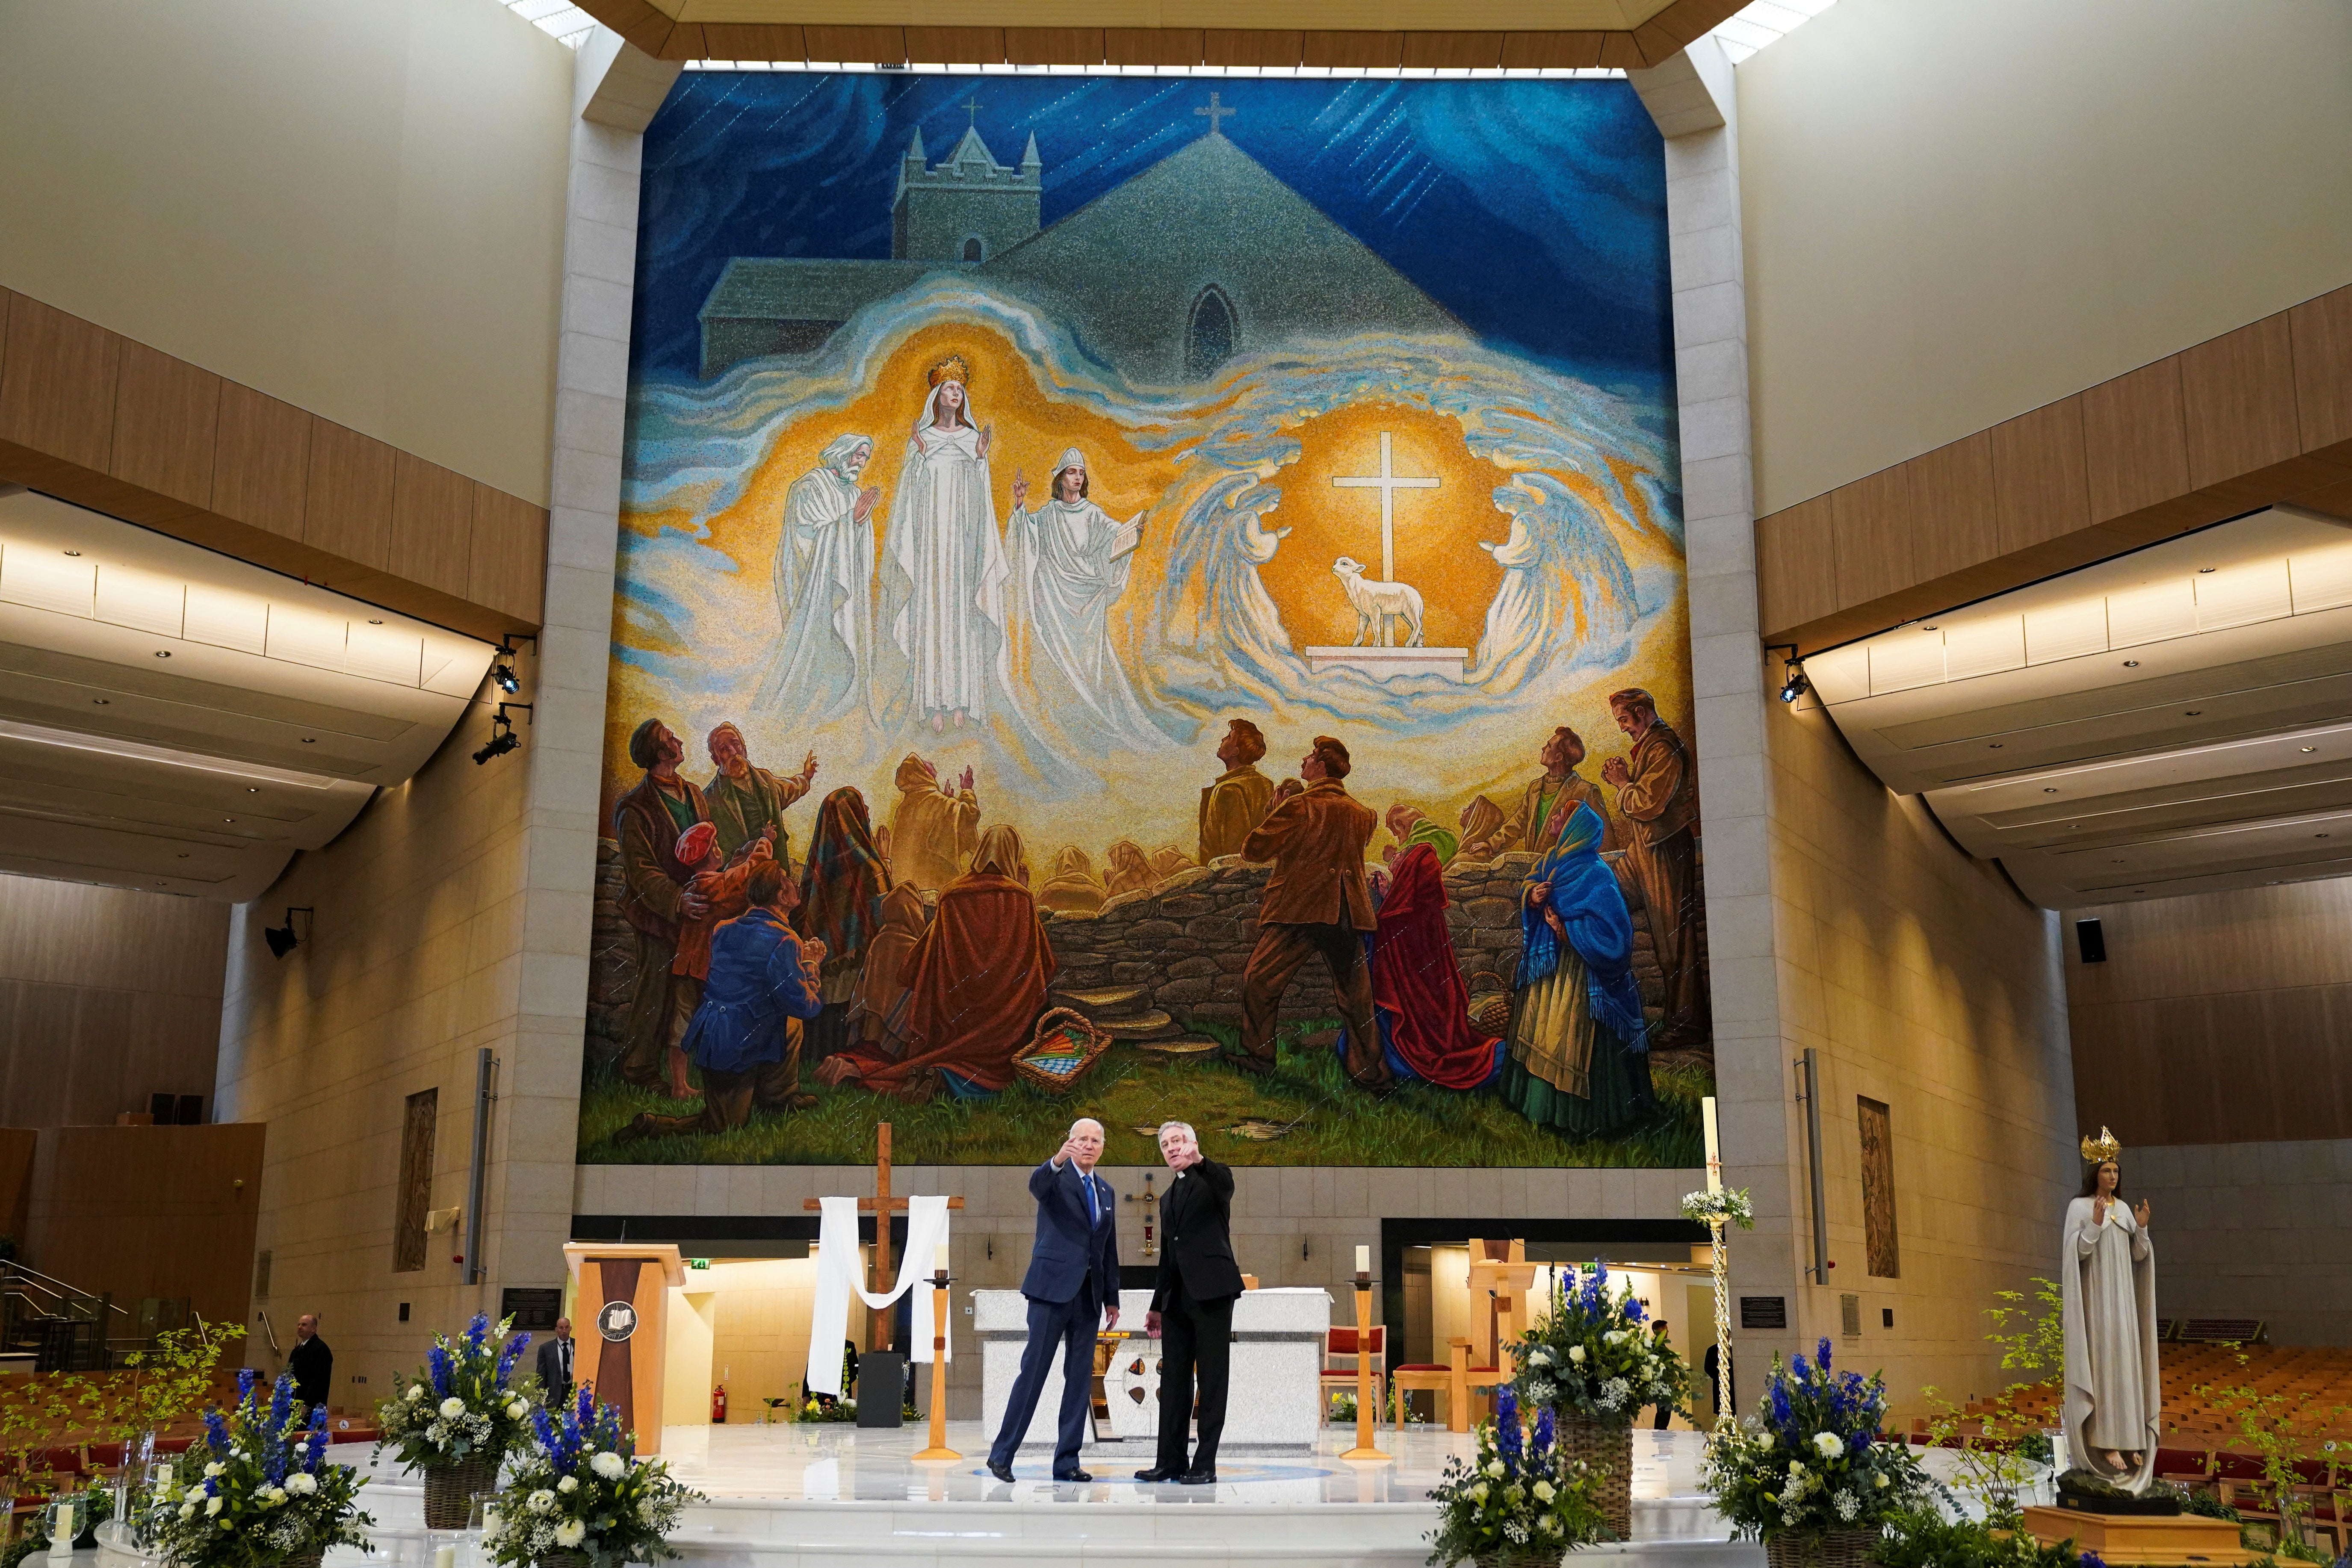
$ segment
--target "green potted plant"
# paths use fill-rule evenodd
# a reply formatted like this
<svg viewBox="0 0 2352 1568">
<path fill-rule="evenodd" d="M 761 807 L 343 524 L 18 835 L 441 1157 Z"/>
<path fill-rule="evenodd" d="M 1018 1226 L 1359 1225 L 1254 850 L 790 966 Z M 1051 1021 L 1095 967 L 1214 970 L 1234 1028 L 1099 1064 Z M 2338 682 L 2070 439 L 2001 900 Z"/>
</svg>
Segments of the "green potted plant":
<svg viewBox="0 0 2352 1568">
<path fill-rule="evenodd" d="M 1936 1489 L 1906 1445 L 1880 1436 L 1886 1400 L 1882 1378 L 1832 1371 L 1830 1340 L 1819 1341 L 1817 1365 L 1799 1353 L 1790 1370 L 1777 1358 L 1756 1415 L 1744 1424 L 1727 1425 L 1708 1437 L 1704 1479 L 1738 1539 L 1761 1539 L 1771 1568 L 1818 1565 L 1822 1568 L 1861 1568 L 1870 1562 L 1889 1521 L 1901 1510 L 1927 1503 Z"/>
<path fill-rule="evenodd" d="M 678 1555 L 667 1542 L 688 1504 L 707 1500 L 672 1477 L 663 1460 L 636 1458 L 617 1411 L 583 1390 L 572 1406 L 556 1413 L 533 1410 L 534 1440 L 499 1493 L 483 1533 L 482 1548 L 494 1562 L 513 1568 L 605 1568 Z"/>
<path fill-rule="evenodd" d="M 1480 1568 L 1556 1568 L 1566 1551 L 1611 1537 L 1594 1498 L 1595 1478 L 1590 1468 L 1555 1442 L 1556 1419 L 1549 1408 L 1538 1412 L 1531 1434 L 1522 1433 L 1519 1407 L 1507 1385 L 1498 1393 L 1496 1416 L 1478 1427 L 1476 1458 L 1466 1465 L 1458 1456 L 1449 1458 L 1441 1484 L 1429 1494 L 1440 1506 L 1440 1524 L 1431 1535 L 1430 1568 L 1441 1568 L 1467 1559 Z"/>
<path fill-rule="evenodd" d="M 1661 1404 L 1679 1408 L 1685 1403 L 1685 1372 L 1678 1357 L 1646 1325 L 1647 1314 L 1627 1281 L 1612 1288 L 1607 1266 L 1597 1259 L 1588 1271 L 1559 1281 L 1541 1315 L 1511 1349 L 1517 1366 L 1511 1391 L 1521 1408 L 1550 1412 L 1556 1419 L 1559 1445 L 1598 1477 L 1596 1500 L 1611 1531 L 1621 1539 L 1631 1537 L 1632 1423 L 1642 1407 Z"/>
<path fill-rule="evenodd" d="M 530 1338 L 518 1333 L 501 1349 L 497 1342 L 511 1329 L 511 1318 L 501 1321 L 493 1332 L 488 1314 L 477 1314 L 458 1339 L 436 1335 L 424 1372 L 412 1381 L 395 1377 L 392 1394 L 376 1407 L 383 1442 L 425 1478 L 425 1515 L 427 1529 L 456 1530 L 467 1527 L 471 1498 L 496 1489 L 499 1467 L 507 1455 L 528 1445 L 539 1400 L 536 1377 L 515 1383 L 512 1375 Z"/>
<path fill-rule="evenodd" d="M 239 1399 L 229 1410 L 207 1410 L 205 1439 L 178 1458 L 147 1499 L 142 1513 L 143 1532 L 176 1568 L 316 1568 L 327 1548 L 340 1544 L 373 1551 L 366 1531 L 374 1521 L 358 1507 L 357 1494 L 365 1482 L 352 1468 L 330 1462 L 323 1410 L 303 1424 L 290 1375 L 280 1375 L 265 1401 L 257 1374 L 247 1369 L 239 1374 Z"/>
</svg>

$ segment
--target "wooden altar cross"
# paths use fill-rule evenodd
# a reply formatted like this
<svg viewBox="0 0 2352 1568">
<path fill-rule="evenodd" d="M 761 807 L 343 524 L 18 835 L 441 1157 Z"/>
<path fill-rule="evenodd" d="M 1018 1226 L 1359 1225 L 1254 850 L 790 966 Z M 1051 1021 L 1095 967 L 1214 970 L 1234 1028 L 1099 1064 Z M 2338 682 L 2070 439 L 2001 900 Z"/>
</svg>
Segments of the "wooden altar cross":
<svg viewBox="0 0 2352 1568">
<path fill-rule="evenodd" d="M 892 1285 L 889 1216 L 895 1212 L 905 1212 L 909 1206 L 908 1198 L 892 1196 L 892 1123 L 881 1122 L 877 1126 L 876 1196 L 857 1200 L 858 1212 L 876 1215 L 877 1241 L 872 1277 L 872 1290 L 878 1295 Z M 891 1312 L 872 1313 L 872 1350 L 886 1351 L 889 1348 Z M 811 1197 L 803 1200 L 804 1211 L 822 1211 L 822 1199 Z M 966 1201 L 958 1195 L 946 1199 L 950 1210 L 962 1210 Z"/>
</svg>

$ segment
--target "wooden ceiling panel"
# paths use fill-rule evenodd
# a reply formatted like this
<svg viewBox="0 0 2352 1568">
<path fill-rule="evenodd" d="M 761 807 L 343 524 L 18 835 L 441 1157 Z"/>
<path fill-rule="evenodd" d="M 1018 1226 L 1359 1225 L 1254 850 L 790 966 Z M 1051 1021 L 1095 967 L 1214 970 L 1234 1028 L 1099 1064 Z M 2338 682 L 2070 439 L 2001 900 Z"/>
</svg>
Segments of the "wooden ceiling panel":
<svg viewBox="0 0 2352 1568">
<path fill-rule="evenodd" d="M 1045 27 L 1008 27 L 1004 30 L 1006 58 L 1017 64 L 1060 65 L 1099 65 L 1105 60 L 1105 32 L 1099 28 Z"/>
<path fill-rule="evenodd" d="M 1495 68 L 1501 65 L 1505 34 L 1497 32 L 1413 32 L 1403 35 L 1402 65 L 1412 68 Z"/>
<path fill-rule="evenodd" d="M 1304 32 L 1302 63 L 1309 67 L 1356 68 L 1395 68 L 1402 64 L 1404 35 L 1400 32 L 1310 31 Z"/>
<path fill-rule="evenodd" d="M 1600 67 L 1604 40 L 1611 35 L 1597 31 L 1564 32 L 1510 32 L 1504 35 L 1501 65 L 1509 69 L 1552 69 L 1593 68 Z"/>
<path fill-rule="evenodd" d="M 909 59 L 952 64 L 996 64 L 1009 59 L 1005 29 L 991 27 L 954 27 L 910 26 L 906 29 L 906 47 Z"/>
<path fill-rule="evenodd" d="M 1192 66 L 1203 62 L 1205 29 L 1163 28 L 1109 28 L 1105 33 L 1105 62 L 1115 65 L 1163 66 Z"/>
<path fill-rule="evenodd" d="M 893 26 L 848 26 L 811 25 L 804 28 L 806 57 L 810 60 L 893 63 L 906 62 L 905 28 Z"/>
<path fill-rule="evenodd" d="M 820 0 L 822 22 L 812 20 L 809 0 L 670 1 L 667 9 L 646 0 L 583 0 L 581 7 L 648 55 L 667 59 L 957 63 L 1097 64 L 1285 68 L 1305 64 L 1349 68 L 1644 68 L 1660 62 L 1736 11 L 1742 0 L 1565 0 L 1540 12 L 1547 27 L 1512 31 L 1524 7 L 1489 5 L 1475 16 L 1429 0 L 1402 0 L 1378 14 L 1391 29 L 1207 26 L 1234 14 L 1230 6 L 1163 5 L 1158 18 L 1171 26 L 1108 29 L 1030 25 L 1062 21 L 1071 14 L 1067 0 L 973 0 L 956 8 L 957 26 L 877 26 L 851 19 L 886 10 L 865 0 Z M 1320 0 L 1269 0 L 1265 9 L 1246 14 L 1268 23 L 1343 19 Z M 973 53 L 982 37 L 1002 37 L 1004 54 Z"/>
</svg>

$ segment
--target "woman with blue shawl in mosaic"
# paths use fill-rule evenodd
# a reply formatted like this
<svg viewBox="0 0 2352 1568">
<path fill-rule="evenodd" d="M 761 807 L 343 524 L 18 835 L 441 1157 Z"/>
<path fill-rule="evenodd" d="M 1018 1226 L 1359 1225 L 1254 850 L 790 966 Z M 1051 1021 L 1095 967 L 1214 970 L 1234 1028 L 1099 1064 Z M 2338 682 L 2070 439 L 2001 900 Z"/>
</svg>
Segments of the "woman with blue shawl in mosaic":
<svg viewBox="0 0 2352 1568">
<path fill-rule="evenodd" d="M 1521 911 L 1524 942 L 1501 1095 L 1531 1121 L 1571 1138 L 1610 1135 L 1645 1117 L 1654 1106 L 1642 997 L 1632 972 L 1633 923 L 1614 871 L 1599 856 L 1605 824 L 1587 805 L 1564 801 L 1547 819 L 1538 844 L 1549 845 L 1527 876 Z"/>
<path fill-rule="evenodd" d="M 874 839 L 866 805 L 859 790 L 846 786 L 832 791 L 821 804 L 803 871 L 801 905 L 793 922 L 799 936 L 822 940 L 827 952 L 819 974 L 824 1010 L 806 1026 L 803 1062 L 810 1067 L 849 1046 L 847 1018 L 858 979 L 874 939 L 883 930 L 883 900 L 893 887 L 889 870 Z"/>
</svg>

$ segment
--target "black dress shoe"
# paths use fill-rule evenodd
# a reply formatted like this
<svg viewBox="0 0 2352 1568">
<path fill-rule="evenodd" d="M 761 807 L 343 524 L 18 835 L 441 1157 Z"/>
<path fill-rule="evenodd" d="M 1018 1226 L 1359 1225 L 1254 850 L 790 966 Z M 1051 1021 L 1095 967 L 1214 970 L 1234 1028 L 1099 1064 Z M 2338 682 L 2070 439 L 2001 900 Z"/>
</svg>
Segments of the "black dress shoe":
<svg viewBox="0 0 2352 1568">
<path fill-rule="evenodd" d="M 1178 1479 L 1181 1472 L 1162 1466 L 1134 1472 L 1136 1480 L 1142 1482 L 1157 1483 Z"/>
<path fill-rule="evenodd" d="M 1080 1469 L 1056 1475 L 1053 1478 L 1055 1481 L 1066 1483 L 1082 1483 L 1090 1482 L 1093 1479 L 1089 1472 Z"/>
<path fill-rule="evenodd" d="M 992 1460 L 987 1463 L 989 1473 L 1001 1482 L 1013 1483 L 1016 1479 L 1010 1464 L 1002 1464 Z"/>
<path fill-rule="evenodd" d="M 1202 1471 L 1196 1470 L 1184 1473 L 1180 1479 L 1180 1484 L 1190 1486 L 1209 1485 L 1216 1485 L 1218 1479 L 1216 1473 L 1213 1470 Z"/>
</svg>

